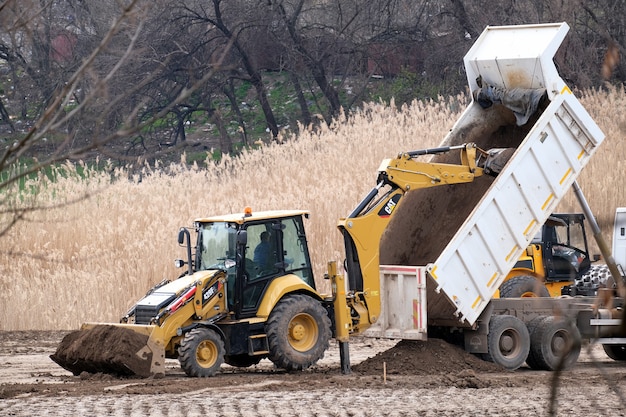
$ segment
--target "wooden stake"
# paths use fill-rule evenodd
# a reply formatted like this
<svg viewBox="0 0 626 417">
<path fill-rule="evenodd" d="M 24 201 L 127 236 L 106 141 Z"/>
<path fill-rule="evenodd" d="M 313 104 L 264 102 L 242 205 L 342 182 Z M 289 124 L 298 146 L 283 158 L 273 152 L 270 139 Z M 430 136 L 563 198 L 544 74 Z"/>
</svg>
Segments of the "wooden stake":
<svg viewBox="0 0 626 417">
<path fill-rule="evenodd" d="M 386 376 L 387 372 L 386 367 L 386 362 L 383 362 L 383 380 L 385 385 L 386 383 Z"/>
</svg>

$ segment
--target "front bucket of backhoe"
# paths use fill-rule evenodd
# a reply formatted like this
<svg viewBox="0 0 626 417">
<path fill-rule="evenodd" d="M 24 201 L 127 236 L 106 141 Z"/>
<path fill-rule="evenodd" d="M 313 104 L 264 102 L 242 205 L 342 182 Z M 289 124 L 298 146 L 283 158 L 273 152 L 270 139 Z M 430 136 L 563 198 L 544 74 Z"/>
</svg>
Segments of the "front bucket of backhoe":
<svg viewBox="0 0 626 417">
<path fill-rule="evenodd" d="M 154 377 L 163 377 L 165 368 L 165 353 L 163 345 L 154 335 L 156 326 L 123 325 L 111 324 L 85 324 L 77 331 L 70 333 L 63 338 L 56 351 L 50 358 L 62 367 L 76 375 L 86 372 L 91 373 L 103 373 L 121 376 Z"/>
</svg>

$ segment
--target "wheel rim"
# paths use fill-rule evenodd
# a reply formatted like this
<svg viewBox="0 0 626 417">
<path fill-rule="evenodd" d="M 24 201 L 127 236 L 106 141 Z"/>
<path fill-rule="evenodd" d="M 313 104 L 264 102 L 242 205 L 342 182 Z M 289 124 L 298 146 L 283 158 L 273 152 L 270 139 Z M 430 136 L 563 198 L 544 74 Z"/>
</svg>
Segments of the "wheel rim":
<svg viewBox="0 0 626 417">
<path fill-rule="evenodd" d="M 515 331 L 511 330 L 506 330 L 502 335 L 499 341 L 499 349 L 503 356 L 508 357 L 514 357 L 519 355 L 521 347 L 521 338 L 519 334 Z"/>
<path fill-rule="evenodd" d="M 201 342 L 196 350 L 196 355 L 197 361 L 200 366 L 204 368 L 209 368 L 215 364 L 217 359 L 218 350 L 215 344 L 210 341 L 205 340 Z"/>
<path fill-rule="evenodd" d="M 315 320 L 310 314 L 302 313 L 293 317 L 289 324 L 288 334 L 289 344 L 296 350 L 302 352 L 307 351 L 313 347 L 314 347 L 319 336 L 319 330 Z"/>
<path fill-rule="evenodd" d="M 554 355 L 557 356 L 561 355 L 565 351 L 567 344 L 568 336 L 565 331 L 558 331 L 553 337 L 550 344 L 550 347 Z"/>
<path fill-rule="evenodd" d="M 529 291 L 527 292 L 525 292 L 520 295 L 521 298 L 538 298 L 538 295 L 536 293 Z"/>
</svg>

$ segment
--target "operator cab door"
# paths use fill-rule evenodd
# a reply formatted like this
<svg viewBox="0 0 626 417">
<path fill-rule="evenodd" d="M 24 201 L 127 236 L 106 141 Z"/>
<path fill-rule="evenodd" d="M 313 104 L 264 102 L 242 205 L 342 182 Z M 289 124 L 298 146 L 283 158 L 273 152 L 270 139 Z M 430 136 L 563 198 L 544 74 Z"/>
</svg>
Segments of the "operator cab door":
<svg viewBox="0 0 626 417">
<path fill-rule="evenodd" d="M 581 214 L 553 214 L 553 216 L 560 218 L 561 222 L 545 226 L 543 239 L 544 243 L 543 254 L 546 271 L 546 281 L 572 281 L 587 271 L 591 265 L 591 261 L 588 254 L 587 243 L 584 225 L 584 216 Z"/>
<path fill-rule="evenodd" d="M 263 222 L 252 222 L 246 225 L 247 235 L 247 244 L 242 255 L 244 260 L 244 267 L 239 269 L 240 273 L 237 281 L 236 310 L 237 318 L 245 318 L 255 316 L 267 288 L 274 279 L 289 274 L 297 275 L 314 288 L 314 284 L 307 244 L 301 216 L 287 218 L 273 219 Z"/>
</svg>

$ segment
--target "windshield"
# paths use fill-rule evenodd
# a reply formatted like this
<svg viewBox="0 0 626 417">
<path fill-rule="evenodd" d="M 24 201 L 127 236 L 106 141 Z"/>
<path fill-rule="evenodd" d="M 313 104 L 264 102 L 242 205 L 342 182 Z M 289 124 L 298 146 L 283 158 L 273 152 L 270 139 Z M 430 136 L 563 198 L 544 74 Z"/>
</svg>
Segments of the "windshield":
<svg viewBox="0 0 626 417">
<path fill-rule="evenodd" d="M 572 220 L 569 227 L 563 226 L 556 227 L 557 243 L 569 246 L 585 251 L 587 250 L 585 243 L 585 238 L 582 224 L 573 220 Z"/>
<path fill-rule="evenodd" d="M 236 239 L 237 228 L 236 224 L 221 222 L 216 222 L 214 223 L 202 223 L 198 225 L 198 243 L 196 257 L 196 270 L 219 269 L 227 269 L 235 265 Z"/>
</svg>

